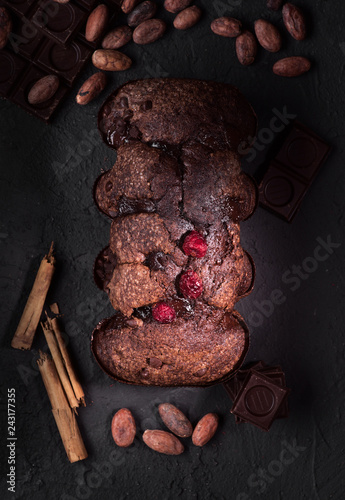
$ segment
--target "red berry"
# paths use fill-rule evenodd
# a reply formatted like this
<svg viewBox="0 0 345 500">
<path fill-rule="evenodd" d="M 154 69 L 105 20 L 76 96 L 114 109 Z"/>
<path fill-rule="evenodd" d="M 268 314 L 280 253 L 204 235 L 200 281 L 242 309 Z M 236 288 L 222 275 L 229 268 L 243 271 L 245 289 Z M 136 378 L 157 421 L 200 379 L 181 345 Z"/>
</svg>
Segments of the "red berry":
<svg viewBox="0 0 345 500">
<path fill-rule="evenodd" d="M 207 244 L 203 236 L 196 231 L 192 231 L 185 239 L 183 245 L 183 250 L 186 255 L 190 255 L 194 257 L 200 258 L 204 257 L 207 251 Z"/>
<path fill-rule="evenodd" d="M 153 317 L 157 322 L 167 324 L 173 322 L 176 316 L 176 314 L 174 308 L 168 305 L 167 303 L 163 302 L 159 302 L 153 307 L 152 311 L 152 315 Z"/>
<path fill-rule="evenodd" d="M 194 299 L 198 298 L 201 294 L 203 290 L 202 282 L 197 273 L 192 270 L 189 270 L 181 275 L 179 286 L 180 284 L 180 289 L 184 297 Z"/>
</svg>

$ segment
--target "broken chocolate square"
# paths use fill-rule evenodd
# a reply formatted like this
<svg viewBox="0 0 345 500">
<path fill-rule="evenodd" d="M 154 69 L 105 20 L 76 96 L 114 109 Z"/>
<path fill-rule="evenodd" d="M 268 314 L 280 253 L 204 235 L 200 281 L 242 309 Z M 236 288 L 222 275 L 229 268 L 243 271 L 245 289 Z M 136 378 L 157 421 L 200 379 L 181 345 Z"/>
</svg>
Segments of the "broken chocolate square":
<svg viewBox="0 0 345 500">
<path fill-rule="evenodd" d="M 236 398 L 233 406 L 231 412 L 244 420 L 251 423 L 264 430 L 268 431 L 277 415 L 280 407 L 286 398 L 289 392 L 287 388 L 281 387 L 272 381 L 266 376 L 254 371 L 250 371 L 248 376 Z"/>
<path fill-rule="evenodd" d="M 290 222 L 296 214 L 312 182 L 325 160 L 330 150 L 330 146 L 313 132 L 299 123 L 294 123 L 288 135 L 278 153 L 270 163 L 265 175 L 260 184 L 259 189 L 259 202 L 261 206 L 273 212 L 287 221 Z"/>
<path fill-rule="evenodd" d="M 285 374 L 280 366 L 268 366 L 262 361 L 257 362 L 254 362 L 239 370 L 237 372 L 231 379 L 223 383 L 223 385 L 229 396 L 232 401 L 236 401 L 235 400 L 247 378 L 249 373 L 259 373 L 267 377 L 279 386 L 286 389 Z M 275 418 L 286 418 L 288 415 L 288 401 L 286 397 L 278 409 Z M 242 423 L 247 421 L 241 418 L 237 415 L 235 415 L 235 419 L 236 423 Z"/>
</svg>

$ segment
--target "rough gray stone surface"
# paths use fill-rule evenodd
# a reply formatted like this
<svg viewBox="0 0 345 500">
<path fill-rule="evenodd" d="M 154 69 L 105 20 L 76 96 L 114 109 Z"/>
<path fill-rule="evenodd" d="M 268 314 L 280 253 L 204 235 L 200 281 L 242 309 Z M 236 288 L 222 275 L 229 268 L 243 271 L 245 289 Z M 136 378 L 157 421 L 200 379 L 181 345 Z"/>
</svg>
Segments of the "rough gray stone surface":
<svg viewBox="0 0 345 500">
<path fill-rule="evenodd" d="M 342 1 L 321 0 L 298 2 L 306 11 L 309 29 L 306 41 L 296 43 L 283 28 L 280 12 L 268 11 L 265 1 L 197 1 L 205 13 L 199 24 L 184 33 L 170 28 L 163 38 L 150 46 L 127 46 L 123 49 L 135 62 L 129 71 L 112 75 L 106 91 L 90 105 L 81 108 L 74 103 L 77 86 L 48 127 L 6 101 L 0 100 L 1 221 L 0 234 L 1 258 L 1 456 L 1 498 L 44 500 L 92 499 L 237 500 L 251 499 L 322 500 L 343 498 L 345 366 L 344 359 L 344 195 L 345 175 L 344 132 L 345 8 Z M 273 117 L 285 110 L 331 143 L 333 151 L 312 185 L 293 224 L 288 224 L 260 208 L 242 227 L 242 245 L 253 255 L 257 268 L 256 286 L 252 294 L 237 306 L 251 328 L 251 345 L 247 360 L 261 359 L 283 365 L 291 390 L 289 419 L 276 421 L 268 434 L 248 424 L 237 425 L 229 411 L 231 404 L 222 386 L 203 389 L 168 389 L 133 387 L 114 383 L 100 370 L 90 352 L 90 335 L 95 324 L 113 311 L 106 296 L 94 286 L 92 271 L 94 258 L 108 240 L 110 221 L 99 213 L 92 200 L 92 187 L 97 174 L 113 165 L 116 154 L 103 144 L 96 129 L 96 112 L 107 95 L 126 80 L 155 76 L 197 77 L 235 84 L 246 95 L 259 116 L 259 132 L 268 127 Z M 72 355 L 86 392 L 87 407 L 80 409 L 78 421 L 90 457 L 81 463 L 69 464 L 59 437 L 42 380 L 35 367 L 36 350 L 45 346 L 42 332 L 38 330 L 31 353 L 11 350 L 10 343 L 42 256 L 46 253 L 52 239 L 56 242 L 57 271 L 47 302 L 57 301 L 64 314 L 64 326 Z M 161 456 L 144 446 L 140 436 L 145 429 L 164 428 L 156 409 L 161 402 L 172 402 L 185 411 L 193 424 L 207 412 L 217 412 L 221 423 L 213 440 L 201 450 L 185 439 L 186 452 L 178 457 Z M 271 19 L 283 32 L 284 44 L 279 55 L 260 50 L 254 66 L 241 67 L 235 56 L 234 40 L 218 37 L 208 28 L 212 19 L 227 14 L 241 19 L 250 29 L 257 18 Z M 138 435 L 131 449 L 116 449 L 109 427 L 113 415 L 121 406 L 131 408 L 138 424 Z M 16 494 L 7 492 L 7 388 L 16 389 Z M 310 73 L 294 80 L 275 77 L 270 68 L 278 58 L 289 55 L 306 55 L 314 62 Z M 244 164 L 246 171 L 257 175 L 270 150 L 272 134 L 261 132 L 258 147 Z M 300 268 L 309 265 L 320 240 L 328 237 L 339 245 L 309 273 Z M 273 307 L 270 297 L 273 290 L 280 289 L 286 299 Z M 90 63 L 78 84 L 94 72 Z M 173 16 L 159 11 L 172 24 Z"/>
</svg>

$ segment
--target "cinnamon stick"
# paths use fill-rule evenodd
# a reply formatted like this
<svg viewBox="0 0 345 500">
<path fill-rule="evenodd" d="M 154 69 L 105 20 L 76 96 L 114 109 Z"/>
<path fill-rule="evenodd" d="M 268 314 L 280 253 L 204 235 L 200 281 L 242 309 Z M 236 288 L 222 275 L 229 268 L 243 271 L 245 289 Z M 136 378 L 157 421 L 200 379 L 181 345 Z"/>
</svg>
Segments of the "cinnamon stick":
<svg viewBox="0 0 345 500">
<path fill-rule="evenodd" d="M 46 297 L 55 268 L 55 259 L 53 255 L 53 241 L 52 243 L 49 252 L 42 260 L 34 283 L 18 326 L 12 340 L 11 345 L 14 348 L 19 349 L 30 350 L 33 340 L 42 312 Z"/>
<path fill-rule="evenodd" d="M 40 357 L 37 361 L 38 366 L 51 403 L 53 414 L 68 458 L 71 463 L 87 458 L 88 455 L 83 442 L 76 419 L 76 415 L 70 407 L 66 397 L 53 361 L 47 354 L 40 352 Z"/>
<path fill-rule="evenodd" d="M 60 349 L 55 336 L 51 321 L 48 317 L 46 322 L 41 324 L 46 340 L 62 385 L 66 395 L 69 402 L 70 407 L 76 411 L 76 409 L 79 405 L 79 402 L 76 397 L 72 386 L 61 354 Z"/>
<path fill-rule="evenodd" d="M 85 395 L 82 387 L 75 373 L 70 356 L 65 343 L 59 326 L 59 322 L 57 316 L 51 320 L 51 324 L 54 332 L 55 333 L 55 337 L 58 343 L 63 360 L 65 366 L 72 386 L 74 391 L 75 396 L 78 401 L 80 405 L 86 406 L 85 401 Z M 50 306 L 51 311 L 55 314 L 61 314 L 57 303 L 55 303 Z"/>
</svg>

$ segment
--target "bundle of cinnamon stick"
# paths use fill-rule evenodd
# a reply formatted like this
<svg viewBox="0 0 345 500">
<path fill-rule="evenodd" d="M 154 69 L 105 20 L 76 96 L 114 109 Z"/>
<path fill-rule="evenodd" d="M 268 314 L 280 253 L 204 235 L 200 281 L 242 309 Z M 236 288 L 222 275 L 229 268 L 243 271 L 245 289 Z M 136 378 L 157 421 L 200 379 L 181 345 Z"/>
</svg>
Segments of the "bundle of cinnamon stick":
<svg viewBox="0 0 345 500">
<path fill-rule="evenodd" d="M 70 463 L 85 459 L 88 455 L 83 442 L 76 419 L 77 408 L 81 405 L 85 406 L 85 396 L 81 385 L 76 375 L 60 329 L 57 316 L 60 312 L 56 303 L 49 308 L 56 315 L 51 319 L 46 314 L 46 321 L 41 324 L 52 358 L 46 354 L 41 352 L 37 363 L 52 406 L 52 411 Z M 40 320 L 47 294 L 55 268 L 55 258 L 53 254 L 53 244 L 52 242 L 49 252 L 43 259 L 39 268 L 33 287 L 31 291 L 18 326 L 11 343 L 14 348 L 27 350 L 31 348 L 34 336 Z"/>
<path fill-rule="evenodd" d="M 76 410 L 72 409 L 68 400 L 55 365 L 54 360 L 50 358 L 47 354 L 40 351 L 40 357 L 37 362 L 45 386 L 52 406 L 52 411 L 68 458 L 71 463 L 85 459 L 88 455 L 76 420 Z"/>
</svg>

